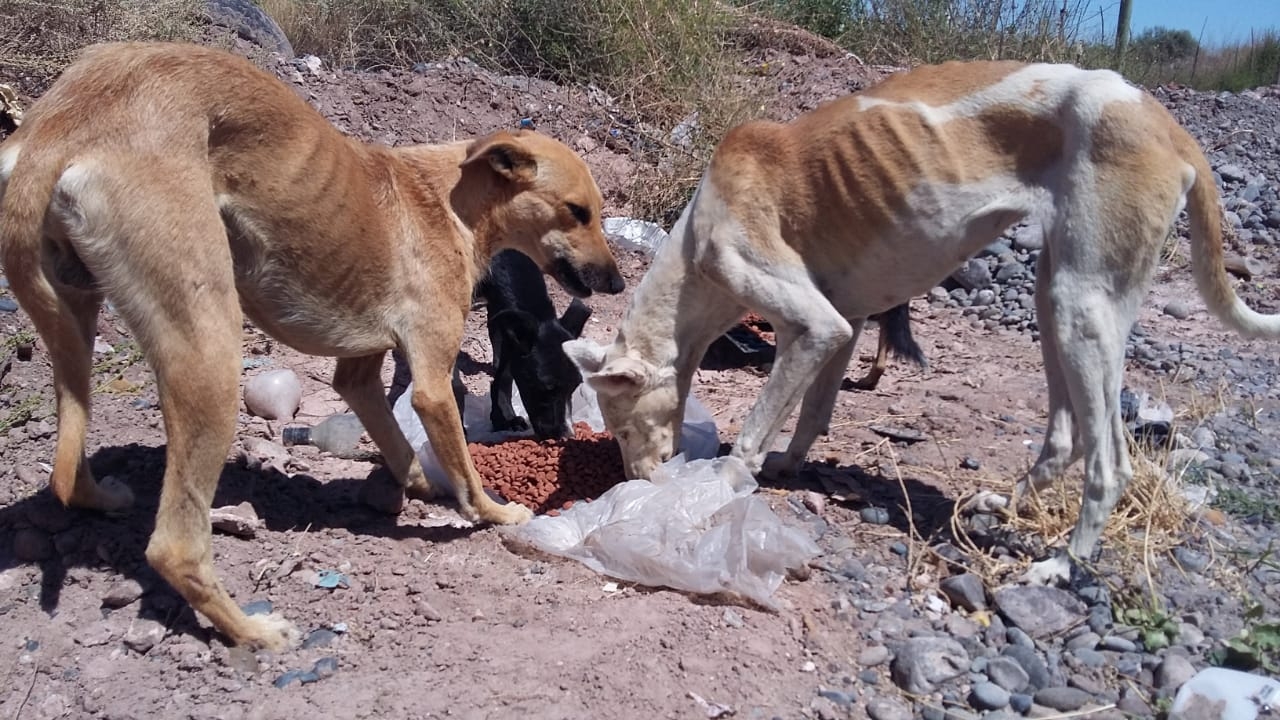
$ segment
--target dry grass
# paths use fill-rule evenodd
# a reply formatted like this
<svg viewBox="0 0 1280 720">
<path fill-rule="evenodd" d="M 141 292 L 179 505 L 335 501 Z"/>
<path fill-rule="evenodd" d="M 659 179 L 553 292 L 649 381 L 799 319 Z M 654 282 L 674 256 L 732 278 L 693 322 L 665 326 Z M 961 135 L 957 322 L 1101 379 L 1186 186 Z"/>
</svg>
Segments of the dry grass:
<svg viewBox="0 0 1280 720">
<path fill-rule="evenodd" d="M 196 0 L 64 0 L 58 2 L 35 2 L 31 0 L 0 0 L 0 70 L 47 78 L 57 73 L 71 61 L 82 47 L 97 42 L 131 40 L 182 40 L 194 38 L 197 34 L 202 4 Z"/>
</svg>

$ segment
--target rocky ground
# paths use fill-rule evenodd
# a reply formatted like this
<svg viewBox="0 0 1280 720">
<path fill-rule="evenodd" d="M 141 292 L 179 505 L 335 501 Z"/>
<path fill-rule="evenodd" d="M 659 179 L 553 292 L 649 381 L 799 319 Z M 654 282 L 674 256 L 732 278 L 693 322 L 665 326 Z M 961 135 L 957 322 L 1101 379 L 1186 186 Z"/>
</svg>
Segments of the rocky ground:
<svg viewBox="0 0 1280 720">
<path fill-rule="evenodd" d="M 468 527 L 448 505 L 414 503 L 395 520 L 361 506 L 357 490 L 375 464 L 280 444 L 280 424 L 243 414 L 215 504 L 235 517 L 214 540 L 216 568 L 237 600 L 253 610 L 279 609 L 307 632 L 302 648 L 278 654 L 231 650 L 146 567 L 142 551 L 153 523 L 165 442 L 152 378 L 120 320 L 105 310 L 99 322 L 94 417 L 89 436 L 94 473 L 130 484 L 140 501 L 132 512 L 116 519 L 60 509 L 46 491 L 54 424 L 48 357 L 10 296 L 0 287 L 0 323 L 5 335 L 0 403 L 0 713 L 25 718 L 513 717 L 969 718 L 1054 717 L 1085 709 L 1092 717 L 1155 717 L 1192 673 L 1224 658 L 1224 640 L 1252 631 L 1227 661 L 1271 664 L 1280 570 L 1273 558 L 1280 423 L 1275 345 L 1233 337 L 1209 318 L 1191 285 L 1184 237 L 1170 243 L 1130 343 L 1127 385 L 1139 436 L 1173 440 L 1174 450 L 1137 447 L 1143 478 L 1113 525 L 1091 576 L 1062 591 L 1011 584 L 1036 547 L 1032 524 L 1056 541 L 1068 525 L 1052 508 L 1077 502 L 1079 469 L 1033 521 L 956 515 L 955 502 L 978 489 L 1007 490 L 1038 452 L 1047 402 L 1029 297 L 1039 241 L 1035 228 L 1017 228 L 912 308 L 915 332 L 931 363 L 925 371 L 895 364 L 876 392 L 841 392 L 830 435 L 820 441 L 800 482 L 760 491 L 786 522 L 812 532 L 823 551 L 807 580 L 786 582 L 777 594 L 781 611 L 609 581 L 574 563 L 528 554 L 508 542 L 504 529 Z M 601 182 L 610 214 L 628 214 L 637 177 L 647 177 L 637 147 L 666 133 L 623 119 L 598 92 L 488 73 L 464 60 L 426 63 L 409 72 L 355 73 L 313 62 L 264 62 L 347 133 L 391 143 L 443 140 L 529 123 L 580 150 Z M 1159 88 L 1155 93 L 1204 144 L 1224 188 L 1242 294 L 1257 310 L 1280 311 L 1277 273 L 1280 99 L 1272 91 L 1222 94 Z M 771 94 L 766 113 L 786 118 L 877 75 L 850 59 L 762 50 L 748 76 Z M 299 423 L 312 424 L 345 407 L 326 385 L 333 361 L 302 356 L 246 328 L 245 377 L 289 367 L 303 380 Z M 758 369 L 699 371 L 694 388 L 730 442 L 764 380 Z M 488 353 L 483 310 L 469 320 L 463 368 L 472 391 L 485 389 Z M 587 336 L 608 340 L 628 300 L 595 297 Z M 647 267 L 643 254 L 617 249 L 631 287 Z M 859 376 L 874 346 L 869 340 L 850 375 Z"/>
</svg>

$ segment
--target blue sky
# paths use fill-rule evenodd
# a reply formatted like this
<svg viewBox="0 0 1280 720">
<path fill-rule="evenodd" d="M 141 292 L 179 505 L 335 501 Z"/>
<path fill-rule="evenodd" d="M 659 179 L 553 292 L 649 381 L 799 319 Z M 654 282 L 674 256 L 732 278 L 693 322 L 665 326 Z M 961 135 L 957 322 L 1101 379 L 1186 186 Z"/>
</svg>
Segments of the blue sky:
<svg viewBox="0 0 1280 720">
<path fill-rule="evenodd" d="M 1136 35 L 1146 28 L 1156 26 L 1189 30 L 1195 36 L 1199 36 L 1203 25 L 1204 29 L 1203 41 L 1207 46 L 1236 41 L 1248 41 L 1250 29 L 1259 30 L 1269 29 L 1280 30 L 1280 0 L 1132 0 L 1132 31 Z M 1118 3 L 1114 0 L 1088 0 L 1088 5 L 1092 6 L 1092 14 L 1096 19 L 1100 8 L 1108 35 L 1113 35 L 1118 12 Z"/>
</svg>

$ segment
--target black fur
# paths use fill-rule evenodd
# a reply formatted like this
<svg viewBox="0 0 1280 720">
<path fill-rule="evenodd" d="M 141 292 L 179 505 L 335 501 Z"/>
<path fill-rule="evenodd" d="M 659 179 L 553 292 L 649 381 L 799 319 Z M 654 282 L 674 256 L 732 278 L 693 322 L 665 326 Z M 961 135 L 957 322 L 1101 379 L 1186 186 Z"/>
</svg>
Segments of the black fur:
<svg viewBox="0 0 1280 720">
<path fill-rule="evenodd" d="M 570 397 L 582 380 L 580 372 L 564 353 L 562 343 L 579 336 L 592 311 L 575 297 L 561 318 L 557 318 L 542 271 L 529 257 L 509 249 L 495 256 L 488 274 L 476 288 L 477 298 L 483 298 L 488 309 L 488 330 L 492 344 L 495 370 L 491 390 L 491 421 L 495 430 L 522 430 L 531 427 L 540 439 L 572 435 L 567 418 Z M 511 388 L 513 380 L 529 417 L 527 421 L 515 414 L 511 404 Z"/>
<path fill-rule="evenodd" d="M 927 366 L 927 361 L 922 350 L 915 341 L 911 331 L 909 311 L 909 303 L 904 303 L 871 317 L 879 322 L 887 332 L 890 350 L 893 356 L 899 359 L 907 360 L 921 367 Z"/>
</svg>

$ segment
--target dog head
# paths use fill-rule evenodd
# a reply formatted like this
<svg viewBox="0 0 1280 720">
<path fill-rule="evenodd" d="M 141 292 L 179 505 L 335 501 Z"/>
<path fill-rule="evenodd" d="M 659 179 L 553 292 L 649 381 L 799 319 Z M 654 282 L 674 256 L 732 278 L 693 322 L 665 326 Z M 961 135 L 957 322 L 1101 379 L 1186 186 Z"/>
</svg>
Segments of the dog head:
<svg viewBox="0 0 1280 720">
<path fill-rule="evenodd" d="M 540 322 L 530 313 L 517 309 L 502 310 L 490 320 L 490 324 L 502 337 L 502 362 L 518 389 L 532 429 L 539 439 L 569 437 L 573 434 L 567 420 L 571 396 L 583 380 L 577 367 L 567 356 L 563 347 L 565 343 L 579 337 L 592 310 L 575 298 L 560 319 L 552 319 Z"/>
<path fill-rule="evenodd" d="M 463 172 L 487 172 L 503 187 L 502 202 L 490 214 L 490 234 L 497 239 L 494 251 L 507 247 L 521 251 L 537 262 L 542 271 L 554 278 L 568 293 L 576 297 L 586 297 L 595 292 L 618 294 L 624 289 L 624 282 L 605 240 L 601 214 L 604 200 L 585 162 L 565 145 L 547 136 L 528 131 L 500 131 L 471 142 L 461 163 Z"/>
<path fill-rule="evenodd" d="M 678 451 L 683 409 L 674 371 L 660 369 L 648 362 L 627 354 L 620 342 L 606 348 L 584 338 L 565 343 L 564 350 L 597 394 L 599 405 L 606 427 L 619 442 L 625 473 L 628 479 L 648 478 L 657 466 L 673 457 Z"/>
</svg>

